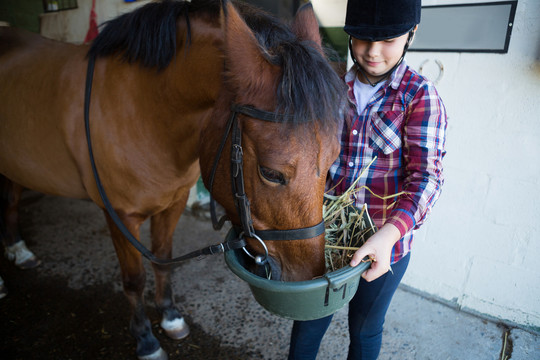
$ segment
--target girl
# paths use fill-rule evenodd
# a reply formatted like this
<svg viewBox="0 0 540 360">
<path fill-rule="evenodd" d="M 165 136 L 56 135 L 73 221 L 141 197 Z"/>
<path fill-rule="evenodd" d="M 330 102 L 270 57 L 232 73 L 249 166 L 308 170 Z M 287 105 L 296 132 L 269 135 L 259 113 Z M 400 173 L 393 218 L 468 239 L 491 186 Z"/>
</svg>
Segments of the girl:
<svg viewBox="0 0 540 360">
<path fill-rule="evenodd" d="M 442 183 L 442 160 L 444 156 L 445 133 L 447 125 L 445 108 L 433 84 L 407 66 L 404 57 L 420 22 L 421 0 L 348 0 L 345 31 L 349 36 L 349 45 L 354 64 L 344 77 L 349 89 L 348 96 L 350 104 L 349 114 L 345 118 L 341 136 L 341 154 L 330 169 L 328 188 L 338 195 L 346 191 L 372 159 L 377 158 L 359 180 L 358 187 L 366 186 L 371 192 L 363 188 L 356 194 L 355 205 L 359 208 L 365 203 L 372 218 L 379 229 L 354 255 L 350 264 L 354 267 L 367 256 L 372 260 L 371 267 L 362 276 L 358 290 L 349 305 L 349 328 L 350 342 L 348 359 L 376 359 L 380 352 L 384 319 L 392 298 L 408 266 L 414 233 L 424 221 L 440 194 Z M 331 321 L 330 316 L 312 321 L 295 321 L 292 330 L 289 359 L 315 359 L 322 338 Z"/>
</svg>

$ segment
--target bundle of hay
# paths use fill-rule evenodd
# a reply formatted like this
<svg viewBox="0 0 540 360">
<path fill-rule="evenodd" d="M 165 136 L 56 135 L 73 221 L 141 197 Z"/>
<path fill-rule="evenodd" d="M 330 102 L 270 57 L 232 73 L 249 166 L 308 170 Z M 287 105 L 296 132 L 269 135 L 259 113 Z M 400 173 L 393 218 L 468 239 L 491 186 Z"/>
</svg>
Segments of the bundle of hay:
<svg viewBox="0 0 540 360">
<path fill-rule="evenodd" d="M 375 156 L 371 161 L 360 173 L 357 178 L 345 192 L 339 196 L 334 196 L 327 194 L 324 195 L 323 211 L 323 218 L 325 222 L 326 232 L 326 238 L 325 253 L 327 269 L 328 272 L 334 271 L 348 265 L 355 251 L 365 243 L 369 237 L 375 233 L 377 229 L 368 213 L 366 204 L 363 205 L 361 209 L 354 206 L 357 191 L 364 190 L 370 192 L 372 196 L 385 200 L 399 197 L 399 196 L 408 194 L 405 190 L 398 193 L 384 196 L 379 196 L 366 186 L 356 187 L 364 172 L 372 165 L 376 158 Z M 394 207 L 395 202 L 388 205 L 388 208 Z"/>
<path fill-rule="evenodd" d="M 340 197 L 325 195 L 325 204 L 323 208 L 326 230 L 325 258 L 327 271 L 334 271 L 348 265 L 355 251 L 361 247 L 369 237 L 373 235 L 377 230 L 370 217 L 365 203 L 361 209 L 353 206 L 351 200 Z"/>
<path fill-rule="evenodd" d="M 362 170 L 357 179 L 349 188 L 348 190 L 339 196 L 334 196 L 327 194 L 324 195 L 323 211 L 323 218 L 325 222 L 326 232 L 325 256 L 326 266 L 328 272 L 334 271 L 348 265 L 355 251 L 363 245 L 377 230 L 367 210 L 366 203 L 360 208 L 354 207 L 355 193 L 361 189 L 356 187 L 358 182 L 362 175 L 373 162 L 375 158 Z"/>
</svg>

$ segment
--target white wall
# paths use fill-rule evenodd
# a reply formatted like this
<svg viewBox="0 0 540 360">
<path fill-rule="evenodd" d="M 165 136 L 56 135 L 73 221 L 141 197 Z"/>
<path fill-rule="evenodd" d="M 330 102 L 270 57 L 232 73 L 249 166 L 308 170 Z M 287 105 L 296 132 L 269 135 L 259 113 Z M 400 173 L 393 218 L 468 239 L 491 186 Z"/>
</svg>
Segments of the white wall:
<svg viewBox="0 0 540 360">
<path fill-rule="evenodd" d="M 437 87 L 449 113 L 449 127 L 447 137 L 447 156 L 444 162 L 446 179 L 442 195 L 428 221 L 420 231 L 415 241 L 411 264 L 403 282 L 412 287 L 452 302 L 463 308 L 538 329 L 540 325 L 540 27 L 540 0 L 519 0 L 508 54 L 436 53 L 408 53 L 408 63 L 417 69 L 425 60 L 425 75 L 435 78 L 440 72 L 434 61 L 439 60 L 444 67 L 444 74 Z M 462 3 L 475 1 L 424 1 L 423 5 Z"/>
</svg>

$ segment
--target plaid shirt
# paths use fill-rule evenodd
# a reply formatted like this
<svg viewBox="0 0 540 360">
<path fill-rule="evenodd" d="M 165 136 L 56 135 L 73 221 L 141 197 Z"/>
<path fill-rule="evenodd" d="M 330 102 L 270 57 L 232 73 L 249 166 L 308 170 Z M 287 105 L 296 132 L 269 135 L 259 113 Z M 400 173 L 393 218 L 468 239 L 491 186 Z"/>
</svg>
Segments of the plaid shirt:
<svg viewBox="0 0 540 360">
<path fill-rule="evenodd" d="M 414 230 L 420 226 L 440 195 L 443 178 L 441 162 L 445 154 L 445 135 L 447 124 L 445 108 L 433 84 L 410 68 L 403 62 L 392 74 L 385 84 L 376 92 L 361 115 L 357 114 L 353 88 L 356 73 L 353 69 L 346 74 L 345 79 L 349 87 L 348 95 L 350 103 L 349 113 L 345 120 L 341 136 L 341 152 L 339 157 L 330 169 L 328 188 L 334 188 L 330 193 L 342 195 L 360 175 L 357 188 L 361 188 L 356 194 L 355 205 L 359 207 L 366 203 L 371 216 L 378 228 L 388 222 L 399 228 L 402 237 L 393 247 L 391 263 L 395 263 L 409 252 L 413 239 Z M 390 196 L 401 192 L 405 192 L 398 196 Z M 376 160 L 367 168 L 375 156 Z"/>
</svg>

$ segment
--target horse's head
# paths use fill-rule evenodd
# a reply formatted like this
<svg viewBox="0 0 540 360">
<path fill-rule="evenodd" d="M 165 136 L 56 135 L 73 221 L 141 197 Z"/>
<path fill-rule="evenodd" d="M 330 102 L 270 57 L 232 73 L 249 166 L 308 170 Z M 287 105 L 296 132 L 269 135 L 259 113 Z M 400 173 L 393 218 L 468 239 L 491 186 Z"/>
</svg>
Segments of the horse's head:
<svg viewBox="0 0 540 360">
<path fill-rule="evenodd" d="M 226 131 L 225 126 L 233 104 L 242 105 L 261 110 L 270 119 L 261 119 L 260 113 L 252 114 L 247 110 L 236 113 L 237 130 L 240 134 L 243 154 L 243 175 L 245 191 L 250 204 L 250 211 L 254 230 L 290 230 L 314 226 L 322 222 L 322 207 L 327 171 L 340 152 L 337 134 L 340 113 L 343 103 L 344 85 L 329 65 L 322 50 L 318 26 L 311 5 L 299 9 L 290 30 L 269 16 L 258 14 L 248 6 L 239 12 L 228 2 L 223 15 L 224 36 L 225 84 L 216 107 L 201 136 L 201 170 L 207 187 L 212 187 L 212 196 L 223 206 L 234 225 L 240 227 L 242 223 L 231 189 L 235 180 L 231 180 L 231 171 L 236 171 L 235 166 L 231 166 L 231 134 L 227 139 L 217 167 L 214 182 L 210 184 L 212 162 L 216 158 L 219 139 Z M 324 273 L 324 233 L 298 240 L 265 240 L 272 272 L 272 278 L 288 281 L 309 280 Z M 265 250 L 261 242 L 253 238 L 247 238 L 248 251 L 254 254 L 264 254 Z M 236 186 L 235 193 L 242 190 Z"/>
</svg>

